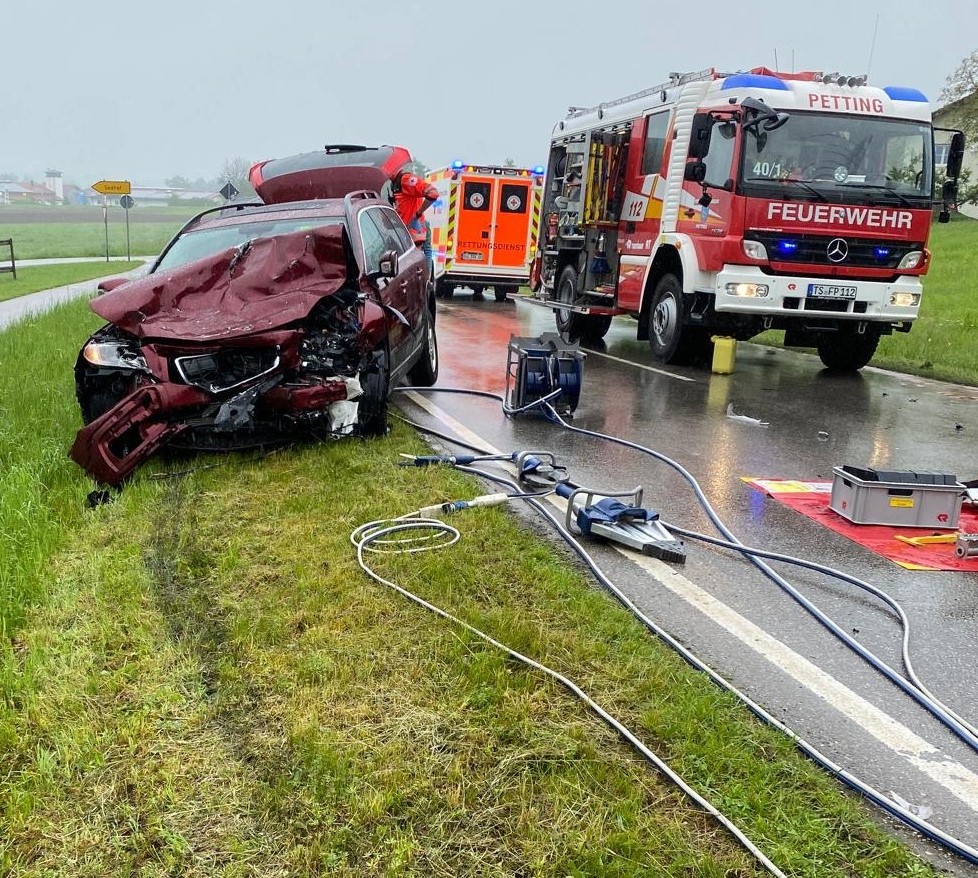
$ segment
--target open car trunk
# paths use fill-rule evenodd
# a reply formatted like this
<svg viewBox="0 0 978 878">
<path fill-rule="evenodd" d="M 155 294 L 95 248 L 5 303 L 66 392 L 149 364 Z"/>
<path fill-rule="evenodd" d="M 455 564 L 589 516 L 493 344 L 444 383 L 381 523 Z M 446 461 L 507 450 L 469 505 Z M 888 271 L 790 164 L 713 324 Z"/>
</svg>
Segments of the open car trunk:
<svg viewBox="0 0 978 878">
<path fill-rule="evenodd" d="M 254 164 L 249 173 L 249 180 L 262 200 L 267 204 L 327 198 L 341 198 L 352 191 L 363 190 L 378 192 L 396 171 L 412 160 L 408 150 L 398 146 L 369 147 L 341 145 L 328 146 L 322 150 Z"/>
</svg>

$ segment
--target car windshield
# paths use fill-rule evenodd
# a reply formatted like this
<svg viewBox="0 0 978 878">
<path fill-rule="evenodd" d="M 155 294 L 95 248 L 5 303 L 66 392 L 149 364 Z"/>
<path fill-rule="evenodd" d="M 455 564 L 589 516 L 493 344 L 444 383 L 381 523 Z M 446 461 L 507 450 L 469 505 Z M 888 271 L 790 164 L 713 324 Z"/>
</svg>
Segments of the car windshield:
<svg viewBox="0 0 978 878">
<path fill-rule="evenodd" d="M 156 267 L 156 271 L 172 269 L 230 248 L 237 247 L 248 241 L 341 223 L 344 219 L 340 216 L 332 217 L 315 216 L 250 222 L 191 230 L 180 236 L 167 251 Z"/>
<path fill-rule="evenodd" d="M 930 126 L 921 123 L 869 117 L 793 112 L 783 126 L 767 132 L 762 124 L 748 127 L 745 133 L 742 178 L 745 188 L 762 188 L 768 193 L 772 185 L 803 182 L 809 186 L 791 186 L 801 198 L 807 190 L 817 193 L 829 189 L 832 196 L 861 189 L 866 197 L 873 197 L 873 192 L 889 192 L 899 200 L 932 198 L 932 143 Z"/>
</svg>

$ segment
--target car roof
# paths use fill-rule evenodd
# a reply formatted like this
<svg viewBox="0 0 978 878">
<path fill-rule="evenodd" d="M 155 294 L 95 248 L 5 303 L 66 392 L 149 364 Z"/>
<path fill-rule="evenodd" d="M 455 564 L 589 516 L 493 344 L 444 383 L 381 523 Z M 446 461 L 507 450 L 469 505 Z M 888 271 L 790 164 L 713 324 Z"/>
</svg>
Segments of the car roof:
<svg viewBox="0 0 978 878">
<path fill-rule="evenodd" d="M 257 203 L 233 204 L 205 211 L 191 218 L 181 231 L 181 234 L 204 228 L 239 225 L 252 222 L 308 215 L 315 215 L 325 217 L 345 217 L 345 209 L 343 199 L 321 199 L 316 200 L 267 205 Z M 377 199 L 368 199 L 370 203 L 382 203 Z"/>
</svg>

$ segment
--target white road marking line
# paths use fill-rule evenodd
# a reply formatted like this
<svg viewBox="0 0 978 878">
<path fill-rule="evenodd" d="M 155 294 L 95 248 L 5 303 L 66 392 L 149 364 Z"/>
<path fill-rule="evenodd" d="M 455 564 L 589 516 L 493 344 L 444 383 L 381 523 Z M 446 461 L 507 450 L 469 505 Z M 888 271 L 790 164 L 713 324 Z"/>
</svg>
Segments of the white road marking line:
<svg viewBox="0 0 978 878">
<path fill-rule="evenodd" d="M 757 654 L 787 674 L 902 759 L 946 789 L 973 810 L 978 811 L 978 776 L 826 672 L 662 562 L 609 543 L 621 554 L 648 572 L 656 582 L 665 587 Z M 503 454 L 435 404 L 411 390 L 406 394 L 415 403 L 456 432 L 460 438 L 493 454 Z M 564 511 L 555 498 L 550 496 L 551 503 Z"/>
<path fill-rule="evenodd" d="M 635 362 L 608 354 L 587 349 L 582 349 L 589 356 L 597 356 L 630 366 L 659 374 L 679 380 L 693 383 L 697 383 L 696 379 L 676 374 L 669 371 Z"/>
</svg>

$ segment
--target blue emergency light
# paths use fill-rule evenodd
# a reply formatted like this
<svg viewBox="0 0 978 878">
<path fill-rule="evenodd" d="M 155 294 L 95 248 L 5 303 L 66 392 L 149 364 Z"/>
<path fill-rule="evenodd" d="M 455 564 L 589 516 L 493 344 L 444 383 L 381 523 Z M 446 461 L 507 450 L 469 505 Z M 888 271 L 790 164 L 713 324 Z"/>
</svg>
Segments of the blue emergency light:
<svg viewBox="0 0 978 878">
<path fill-rule="evenodd" d="M 452 161 L 451 168 L 454 170 L 460 170 L 465 167 L 464 162 L 458 160 Z"/>
</svg>

